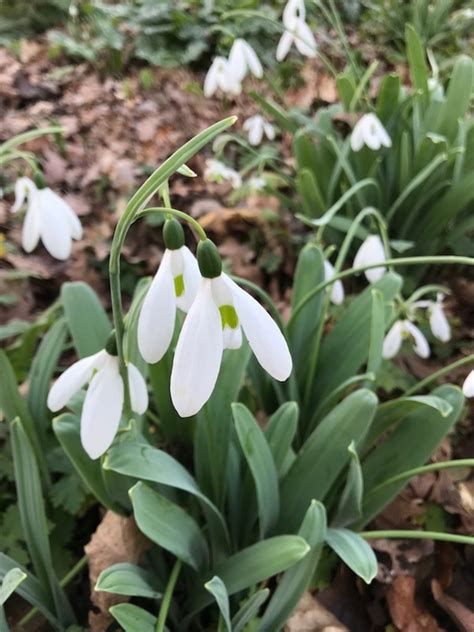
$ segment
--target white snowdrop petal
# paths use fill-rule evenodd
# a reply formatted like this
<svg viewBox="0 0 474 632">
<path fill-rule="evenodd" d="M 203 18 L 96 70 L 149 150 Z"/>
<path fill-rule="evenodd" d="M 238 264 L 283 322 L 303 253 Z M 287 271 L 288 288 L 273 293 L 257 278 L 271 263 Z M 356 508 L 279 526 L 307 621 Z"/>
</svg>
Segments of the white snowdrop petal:
<svg viewBox="0 0 474 632">
<path fill-rule="evenodd" d="M 232 289 L 234 305 L 244 333 L 259 363 L 271 376 L 280 381 L 285 381 L 290 375 L 292 368 L 292 361 L 286 340 L 277 325 L 265 309 L 252 297 L 229 279 L 225 277 Z"/>
<path fill-rule="evenodd" d="M 432 333 L 438 339 L 443 342 L 448 342 L 451 338 L 451 328 L 445 314 L 441 303 L 434 303 L 429 310 L 429 320 Z"/>
<path fill-rule="evenodd" d="M 423 334 L 418 327 L 409 321 L 405 321 L 404 324 L 406 331 L 413 337 L 414 343 L 414 350 L 416 354 L 422 358 L 428 358 L 430 355 L 430 348 L 428 342 Z"/>
<path fill-rule="evenodd" d="M 52 256 L 60 260 L 66 260 L 69 256 L 71 252 L 71 236 L 68 222 L 60 206 L 52 202 L 49 195 L 44 195 L 43 190 L 38 192 L 38 201 L 40 217 L 40 231 L 41 239 L 45 247 Z"/>
<path fill-rule="evenodd" d="M 263 124 L 264 130 L 266 135 L 269 140 L 273 140 L 275 137 L 275 130 L 272 124 L 265 120 L 263 120 Z"/>
<path fill-rule="evenodd" d="M 352 151 L 357 152 L 361 150 L 364 144 L 363 131 L 360 125 L 360 120 L 355 126 L 353 130 L 350 138 L 350 142 Z"/>
<path fill-rule="evenodd" d="M 17 213 L 20 209 L 25 201 L 25 197 L 28 196 L 30 202 L 37 192 L 37 188 L 33 181 L 27 177 L 23 177 L 18 179 L 15 183 L 15 202 L 11 209 L 11 213 Z"/>
<path fill-rule="evenodd" d="M 203 91 L 205 97 L 210 97 L 217 91 L 218 87 L 218 58 L 215 58 L 210 67 L 207 73 L 205 78 Z"/>
<path fill-rule="evenodd" d="M 139 414 L 145 413 L 148 407 L 148 394 L 146 382 L 142 374 L 134 364 L 129 363 L 127 367 L 131 405 L 133 411 Z"/>
<path fill-rule="evenodd" d="M 262 142 L 263 136 L 263 127 L 259 120 L 253 120 L 248 132 L 248 136 L 249 142 L 252 146 L 257 146 Z"/>
<path fill-rule="evenodd" d="M 179 251 L 182 257 L 183 263 L 184 294 L 176 299 L 177 306 L 183 311 L 187 313 L 189 310 L 196 297 L 201 277 L 198 264 L 196 258 L 187 246 L 182 246 Z"/>
<path fill-rule="evenodd" d="M 197 413 L 210 397 L 216 383 L 220 367 L 223 349 L 223 339 L 220 313 L 213 299 L 211 279 L 203 279 L 196 298 L 186 318 L 180 334 L 175 353 L 171 376 L 171 397 L 175 408 L 181 417 L 188 417 Z"/>
<path fill-rule="evenodd" d="M 245 78 L 247 67 L 243 43 L 243 41 L 239 38 L 234 41 L 229 54 L 228 65 L 228 70 L 237 82 L 241 82 Z"/>
<path fill-rule="evenodd" d="M 57 412 L 67 404 L 74 394 L 80 390 L 89 380 L 95 370 L 106 352 L 102 351 L 99 353 L 86 357 L 71 365 L 55 382 L 49 392 L 47 400 L 47 406 L 53 412 Z"/>
<path fill-rule="evenodd" d="M 342 303 L 344 299 L 344 290 L 342 282 L 338 279 L 333 285 L 328 288 L 331 293 L 331 300 L 333 303 L 338 305 Z M 325 280 L 327 281 L 332 279 L 335 274 L 335 270 L 331 263 L 327 260 L 324 260 L 324 264 Z"/>
<path fill-rule="evenodd" d="M 276 52 L 276 59 L 280 62 L 284 60 L 288 54 L 292 45 L 293 41 L 293 34 L 289 31 L 285 31 L 281 37 L 278 44 Z"/>
<path fill-rule="evenodd" d="M 247 42 L 243 41 L 243 53 L 245 60 L 246 64 L 250 71 L 254 76 L 258 78 L 262 78 L 263 74 L 263 68 L 259 59 L 255 51 Z"/>
<path fill-rule="evenodd" d="M 81 444 L 91 459 L 95 459 L 101 456 L 110 447 L 117 432 L 120 423 L 123 407 L 124 392 L 123 383 L 118 368 L 117 358 L 109 358 L 107 364 L 95 374 L 89 386 L 84 403 L 81 418 Z"/>
<path fill-rule="evenodd" d="M 465 397 L 469 397 L 470 398 L 474 397 L 474 370 L 471 370 L 470 372 L 464 381 L 462 390 Z"/>
<path fill-rule="evenodd" d="M 303 55 L 311 58 L 316 56 L 316 51 L 317 45 L 313 34 L 308 24 L 302 20 L 297 20 L 296 27 L 294 35 L 294 39 L 297 50 Z"/>
<path fill-rule="evenodd" d="M 166 250 L 157 273 L 154 278 L 146 295 L 140 312 L 137 331 L 138 347 L 143 358 L 149 363 L 156 363 L 162 358 L 168 349 L 174 332 L 176 312 L 176 299 L 174 283 L 171 268 L 171 258 L 170 251 Z"/>
<path fill-rule="evenodd" d="M 369 235 L 362 244 L 355 256 L 353 266 L 355 268 L 363 267 L 370 264 L 381 263 L 386 260 L 384 248 L 381 238 L 377 235 Z M 364 273 L 369 282 L 373 283 L 379 280 L 385 272 L 386 268 L 381 266 L 364 271 Z"/>
<path fill-rule="evenodd" d="M 403 325 L 401 321 L 396 321 L 392 326 L 388 332 L 384 340 L 382 354 L 383 358 L 389 359 L 395 357 L 401 348 L 402 340 Z"/>
<path fill-rule="evenodd" d="M 34 200 L 30 199 L 27 211 L 24 220 L 22 228 L 22 246 L 25 251 L 29 253 L 35 249 L 40 239 L 40 219 L 37 205 Z"/>
</svg>

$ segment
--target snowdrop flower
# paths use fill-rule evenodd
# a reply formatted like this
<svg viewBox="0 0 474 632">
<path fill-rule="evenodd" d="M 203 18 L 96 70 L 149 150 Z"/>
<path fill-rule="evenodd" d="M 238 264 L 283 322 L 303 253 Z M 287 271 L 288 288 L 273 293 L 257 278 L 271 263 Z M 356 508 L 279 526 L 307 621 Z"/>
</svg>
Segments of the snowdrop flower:
<svg viewBox="0 0 474 632">
<path fill-rule="evenodd" d="M 352 150 L 355 152 L 360 151 L 364 145 L 373 150 L 378 150 L 382 146 L 391 147 L 392 143 L 390 137 L 382 124 L 376 115 L 372 113 L 368 113 L 363 115 L 356 124 L 351 135 L 350 141 Z"/>
<path fill-rule="evenodd" d="M 184 233 L 182 227 L 176 219 L 168 219 L 165 224 L 163 232 L 166 249 L 159 268 L 147 292 L 139 315 L 137 336 L 140 353 L 148 363 L 155 363 L 162 359 L 169 347 L 173 336 L 177 308 L 187 313 L 195 299 L 201 277 L 196 259 L 189 249 L 184 244 Z"/>
<path fill-rule="evenodd" d="M 471 370 L 464 382 L 462 389 L 464 396 L 470 398 L 474 397 L 474 370 Z"/>
<path fill-rule="evenodd" d="M 344 289 L 341 280 L 337 280 L 332 284 L 331 289 L 331 301 L 337 305 L 341 304 L 344 300 Z M 324 261 L 324 265 L 325 281 L 328 281 L 334 277 L 335 273 L 335 269 L 329 261 L 325 259 Z"/>
<path fill-rule="evenodd" d="M 257 191 L 264 189 L 266 185 L 266 181 L 263 177 L 259 176 L 252 176 L 247 182 L 247 184 L 252 190 Z"/>
<path fill-rule="evenodd" d="M 204 85 L 204 95 L 207 97 L 211 97 L 219 89 L 226 93 L 236 95 L 241 93 L 241 81 L 231 69 L 228 60 L 221 56 L 216 56 L 213 61 L 206 75 Z"/>
<path fill-rule="evenodd" d="M 417 308 L 427 308 L 428 310 L 430 327 L 433 334 L 436 338 L 443 342 L 448 342 L 451 338 L 451 328 L 444 311 L 443 304 L 444 295 L 438 292 L 436 301 L 426 300 L 416 301 L 411 306 L 412 311 Z"/>
<path fill-rule="evenodd" d="M 386 258 L 383 243 L 379 235 L 369 235 L 364 241 L 357 252 L 353 263 L 353 267 L 356 268 L 364 267 L 366 265 L 385 262 Z M 375 268 L 372 268 L 364 271 L 365 276 L 370 283 L 374 283 L 382 277 L 386 270 L 387 269 L 383 266 Z"/>
<path fill-rule="evenodd" d="M 257 78 L 262 78 L 263 74 L 263 68 L 253 48 L 242 38 L 237 38 L 234 42 L 229 54 L 228 65 L 228 70 L 232 76 L 238 83 L 242 82 L 249 71 Z"/>
<path fill-rule="evenodd" d="M 221 183 L 224 181 L 230 181 L 234 189 L 235 188 L 239 188 L 242 184 L 242 180 L 240 174 L 235 170 L 227 166 L 223 163 L 215 159 L 208 159 L 206 162 L 206 168 L 204 174 L 204 178 L 209 182 Z"/>
<path fill-rule="evenodd" d="M 405 338 L 410 338 L 414 343 L 413 348 L 416 354 L 422 358 L 427 358 L 431 355 L 429 345 L 425 337 L 418 327 L 409 320 L 405 319 L 396 321 L 387 334 L 384 341 L 382 354 L 384 358 L 392 358 L 397 355 Z"/>
<path fill-rule="evenodd" d="M 15 203 L 11 210 L 14 213 L 18 212 L 27 197 L 28 204 L 22 231 L 22 246 L 27 253 L 32 252 L 36 247 L 40 239 L 49 253 L 58 260 L 65 260 L 71 255 L 72 239 L 80 239 L 82 235 L 82 229 L 79 219 L 70 206 L 49 188 L 38 189 L 33 181 L 26 177 L 18 179 L 15 184 Z"/>
<path fill-rule="evenodd" d="M 80 425 L 81 441 L 84 449 L 92 460 L 98 458 L 110 447 L 118 429 L 122 415 L 124 398 L 124 386 L 119 370 L 118 357 L 105 349 L 95 354 L 84 358 L 71 365 L 58 379 L 50 390 L 47 401 L 48 408 L 55 413 L 65 406 L 73 396 L 90 381 L 83 406 Z M 132 411 L 142 415 L 148 407 L 148 397 L 146 384 L 141 372 L 130 362 L 127 367 Z M 109 344 L 105 348 L 111 348 Z"/>
<path fill-rule="evenodd" d="M 248 134 L 249 143 L 253 146 L 259 145 L 262 142 L 264 134 L 271 142 L 275 137 L 275 132 L 274 127 L 262 116 L 257 114 L 244 121 L 243 128 Z"/>
<path fill-rule="evenodd" d="M 283 12 L 283 23 L 286 29 L 279 42 L 276 53 L 276 57 L 277 61 L 282 61 L 287 55 L 293 43 L 302 55 L 309 57 L 315 57 L 317 45 L 313 34 L 305 19 L 305 8 L 303 0 L 289 0 Z"/>
<path fill-rule="evenodd" d="M 235 349 L 241 347 L 243 331 L 260 365 L 275 379 L 285 381 L 292 371 L 292 361 L 286 341 L 277 325 L 263 307 L 222 272 L 222 264 L 214 244 L 207 239 L 199 244 L 197 256 L 202 278 L 197 296 L 185 320 L 177 345 L 171 375 L 171 397 L 178 414 L 183 417 L 188 417 L 197 413 L 210 397 L 217 380 L 224 349 Z"/>
</svg>

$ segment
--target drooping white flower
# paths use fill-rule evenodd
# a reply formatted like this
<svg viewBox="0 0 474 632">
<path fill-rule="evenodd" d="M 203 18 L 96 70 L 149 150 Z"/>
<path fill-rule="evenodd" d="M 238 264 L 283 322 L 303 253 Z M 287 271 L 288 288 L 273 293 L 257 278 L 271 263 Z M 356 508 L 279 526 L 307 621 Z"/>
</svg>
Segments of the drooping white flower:
<svg viewBox="0 0 474 632">
<path fill-rule="evenodd" d="M 381 239 L 379 235 L 369 235 L 364 241 L 357 252 L 353 264 L 353 268 L 359 268 L 367 265 L 386 262 L 385 250 Z M 384 266 L 369 269 L 363 272 L 370 283 L 374 283 L 382 277 L 386 270 Z"/>
<path fill-rule="evenodd" d="M 159 268 L 145 297 L 140 313 L 138 323 L 138 346 L 141 354 L 148 363 L 156 363 L 163 357 L 170 345 L 174 331 L 177 308 L 187 313 L 195 299 L 201 277 L 196 259 L 189 249 L 184 245 L 177 249 L 166 249 Z"/>
<path fill-rule="evenodd" d="M 257 191 L 262 190 L 266 185 L 266 181 L 263 177 L 259 176 L 253 176 L 247 180 L 247 185 L 248 185 L 250 189 Z"/>
<path fill-rule="evenodd" d="M 47 401 L 48 408 L 55 413 L 65 406 L 73 396 L 90 381 L 81 414 L 81 444 L 92 460 L 102 455 L 110 446 L 117 432 L 122 414 L 124 398 L 124 386 L 119 370 L 118 358 L 103 350 L 93 355 L 83 358 L 69 367 L 58 379 L 50 390 Z M 131 404 L 132 411 L 142 415 L 148 407 L 148 395 L 145 381 L 139 370 L 130 362 L 127 367 Z"/>
<path fill-rule="evenodd" d="M 241 347 L 243 331 L 260 365 L 275 379 L 283 381 L 289 377 L 292 369 L 292 361 L 286 341 L 277 325 L 263 307 L 253 298 L 238 286 L 226 274 L 222 273 L 214 278 L 203 278 L 196 298 L 185 320 L 177 345 L 171 375 L 171 397 L 178 414 L 183 417 L 188 417 L 197 413 L 211 396 L 218 376 L 224 349 L 235 349 Z"/>
<path fill-rule="evenodd" d="M 283 23 L 286 29 L 281 37 L 277 47 L 276 56 L 277 61 L 282 61 L 287 55 L 293 43 L 302 55 L 309 57 L 315 57 L 317 45 L 313 34 L 305 19 L 305 8 L 303 0 L 289 0 L 283 12 Z"/>
<path fill-rule="evenodd" d="M 429 345 L 425 337 L 418 327 L 409 320 L 405 319 L 396 321 L 391 327 L 384 340 L 383 349 L 382 354 L 384 358 L 392 358 L 397 355 L 401 347 L 403 340 L 407 338 L 411 339 L 414 343 L 413 348 L 416 354 L 424 359 L 430 357 L 430 350 Z"/>
<path fill-rule="evenodd" d="M 355 152 L 360 151 L 364 145 L 373 150 L 378 150 L 382 146 L 391 147 L 392 143 L 391 139 L 384 127 L 376 115 L 372 113 L 367 113 L 362 116 L 356 124 L 352 132 L 350 141 L 352 150 Z"/>
<path fill-rule="evenodd" d="M 222 92 L 234 95 L 240 94 L 242 89 L 241 85 L 241 81 L 233 70 L 232 70 L 228 61 L 225 57 L 220 56 L 216 56 L 213 61 L 206 75 L 203 89 L 205 97 L 211 97 L 219 88 Z"/>
<path fill-rule="evenodd" d="M 70 206 L 49 188 L 38 189 L 33 181 L 28 178 L 24 177 L 18 179 L 15 184 L 15 203 L 11 210 L 14 213 L 18 212 L 27 197 L 28 203 L 22 230 L 22 246 L 27 253 L 32 252 L 36 247 L 40 239 L 49 253 L 54 257 L 60 260 L 65 260 L 71 255 L 72 239 L 80 239 L 82 235 L 82 229 L 80 221 Z"/>
<path fill-rule="evenodd" d="M 340 305 L 344 300 L 344 289 L 341 280 L 337 280 L 332 284 L 331 289 L 331 301 L 335 304 Z M 325 281 L 328 281 L 334 277 L 335 273 L 335 269 L 329 261 L 325 259 L 324 261 L 324 265 Z"/>
<path fill-rule="evenodd" d="M 438 292 L 436 301 L 428 300 L 422 300 L 414 302 L 411 306 L 412 311 L 418 308 L 427 308 L 429 316 L 429 321 L 431 330 L 434 336 L 442 342 L 448 342 L 451 338 L 451 328 L 444 311 L 443 304 L 444 295 Z"/>
<path fill-rule="evenodd" d="M 474 397 L 474 370 L 471 370 L 467 377 L 466 378 L 463 384 L 462 390 L 465 397 L 471 398 Z"/>
<path fill-rule="evenodd" d="M 263 74 L 263 69 L 260 60 L 252 47 L 243 38 L 237 38 L 233 44 L 229 54 L 228 65 L 228 70 L 239 83 L 243 81 L 249 71 L 257 78 L 262 78 Z"/>
<path fill-rule="evenodd" d="M 262 116 L 257 114 L 245 120 L 243 128 L 248 134 L 249 143 L 253 146 L 259 145 L 262 142 L 264 134 L 269 140 L 275 139 L 275 132 L 274 127 Z"/>
<path fill-rule="evenodd" d="M 204 174 L 204 178 L 209 182 L 221 183 L 224 181 L 230 181 L 234 189 L 242 186 L 242 179 L 239 173 L 235 170 L 227 166 L 223 163 L 215 159 L 208 159 L 206 162 L 206 168 Z"/>
</svg>

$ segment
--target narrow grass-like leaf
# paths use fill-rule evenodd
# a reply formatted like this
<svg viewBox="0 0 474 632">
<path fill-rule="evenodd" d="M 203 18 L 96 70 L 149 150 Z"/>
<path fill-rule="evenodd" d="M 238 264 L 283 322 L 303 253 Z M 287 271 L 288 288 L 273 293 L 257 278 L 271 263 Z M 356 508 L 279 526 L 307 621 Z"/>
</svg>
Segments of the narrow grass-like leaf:
<svg viewBox="0 0 474 632">
<path fill-rule="evenodd" d="M 371 317 L 370 328 L 370 338 L 367 365 L 367 371 L 376 374 L 380 367 L 382 360 L 382 354 L 385 329 L 385 307 L 383 294 L 378 289 L 372 289 L 372 296 Z"/>
<path fill-rule="evenodd" d="M 256 489 L 259 512 L 260 532 L 262 538 L 267 534 L 277 521 L 279 513 L 279 499 L 278 476 L 271 450 L 262 431 L 250 411 L 243 404 L 233 403 L 232 408 L 235 426 L 241 447 L 253 477 Z"/>
<path fill-rule="evenodd" d="M 161 593 L 156 590 L 153 586 L 153 575 L 141 567 L 128 563 L 119 563 L 111 566 L 102 571 L 99 576 L 95 588 L 96 591 L 101 591 L 123 595 L 156 599 L 161 597 Z"/>
<path fill-rule="evenodd" d="M 210 561 L 206 542 L 200 528 L 192 517 L 180 507 L 154 491 L 139 481 L 129 492 L 133 507 L 135 519 L 140 530 L 155 543 L 174 554 L 179 559 L 189 565 L 197 571 L 205 569 Z"/>
<path fill-rule="evenodd" d="M 284 467 L 294 439 L 297 429 L 299 410 L 298 405 L 294 402 L 285 402 L 270 418 L 265 429 L 265 435 L 272 454 L 279 477 L 284 473 Z"/>
<path fill-rule="evenodd" d="M 368 584 L 373 580 L 377 573 L 377 560 L 372 549 L 363 538 L 353 531 L 341 528 L 331 528 L 327 530 L 326 542 L 349 567 Z"/>
<path fill-rule="evenodd" d="M 231 620 L 232 632 L 242 632 L 249 623 L 255 618 L 256 618 L 262 605 L 267 599 L 270 593 L 270 589 L 263 589 L 258 591 L 248 598 Z"/>
<path fill-rule="evenodd" d="M 219 576 L 213 576 L 205 585 L 205 589 L 212 594 L 215 599 L 226 627 L 227 632 L 233 632 L 230 620 L 229 597 L 225 585 Z"/>
<path fill-rule="evenodd" d="M 429 95 L 428 82 L 428 78 L 429 74 L 426 59 L 425 52 L 420 38 L 413 25 L 407 24 L 405 28 L 405 37 L 411 78 L 414 87 L 422 93 L 424 102 L 426 103 Z"/>
<path fill-rule="evenodd" d="M 68 326 L 72 336 L 78 355 L 82 358 L 93 354 L 104 348 L 111 330 L 111 325 L 107 315 L 96 294 L 88 284 L 81 282 L 70 282 L 62 284 L 61 293 L 61 298 Z"/>
<path fill-rule="evenodd" d="M 361 467 L 358 454 L 353 443 L 348 448 L 351 459 L 344 488 L 340 496 L 336 513 L 331 523 L 334 527 L 344 527 L 354 522 L 360 518 L 362 511 L 363 485 L 363 479 Z"/>
</svg>

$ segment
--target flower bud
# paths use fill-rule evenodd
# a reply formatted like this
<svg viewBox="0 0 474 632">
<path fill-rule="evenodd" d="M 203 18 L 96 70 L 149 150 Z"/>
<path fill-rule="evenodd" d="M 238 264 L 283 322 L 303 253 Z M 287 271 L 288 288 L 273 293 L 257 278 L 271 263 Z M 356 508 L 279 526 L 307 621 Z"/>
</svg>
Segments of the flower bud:
<svg viewBox="0 0 474 632">
<path fill-rule="evenodd" d="M 165 247 L 170 250 L 177 250 L 184 246 L 185 242 L 184 232 L 182 227 L 179 221 L 174 218 L 166 219 L 163 229 L 163 235 Z"/>
<path fill-rule="evenodd" d="M 200 241 L 197 248 L 197 258 L 199 267 L 201 274 L 204 278 L 214 278 L 219 277 L 222 271 L 222 262 L 216 246 L 211 240 L 207 239 L 206 240 Z"/>
</svg>

